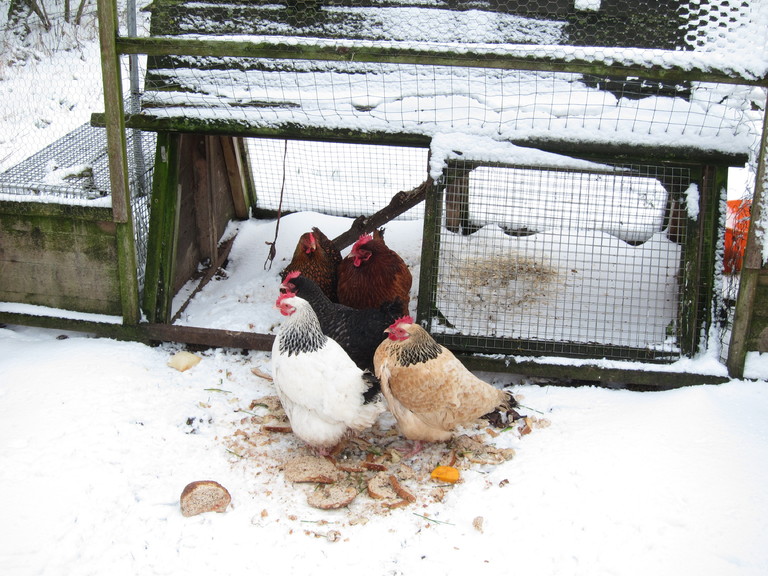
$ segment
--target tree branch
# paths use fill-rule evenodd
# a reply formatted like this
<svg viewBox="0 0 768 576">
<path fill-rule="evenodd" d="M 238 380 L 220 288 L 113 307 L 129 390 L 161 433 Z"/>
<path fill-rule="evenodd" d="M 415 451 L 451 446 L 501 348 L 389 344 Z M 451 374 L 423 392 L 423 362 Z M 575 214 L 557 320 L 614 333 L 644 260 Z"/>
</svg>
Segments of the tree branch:
<svg viewBox="0 0 768 576">
<path fill-rule="evenodd" d="M 349 230 L 337 237 L 332 241 L 340 251 L 354 243 L 361 235 L 370 233 L 416 205 L 426 198 L 427 190 L 435 184 L 430 177 L 414 189 L 407 191 L 401 191 L 394 195 L 387 206 L 368 217 L 360 216 L 354 220 Z"/>
</svg>

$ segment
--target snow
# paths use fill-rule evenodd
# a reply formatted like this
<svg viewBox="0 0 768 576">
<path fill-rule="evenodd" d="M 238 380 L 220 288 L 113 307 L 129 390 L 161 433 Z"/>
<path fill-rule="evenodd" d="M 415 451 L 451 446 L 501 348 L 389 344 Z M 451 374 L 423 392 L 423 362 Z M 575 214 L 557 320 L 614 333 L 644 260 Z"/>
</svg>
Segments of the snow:
<svg viewBox="0 0 768 576">
<path fill-rule="evenodd" d="M 257 422 L 268 410 L 252 402 L 275 394 L 272 384 L 251 371 L 270 372 L 269 352 L 210 349 L 197 352 L 203 361 L 183 373 L 166 365 L 180 345 L 151 346 L 56 330 L 4 325 L 0 331 L 0 489 L 4 496 L 0 572 L 17 576 L 59 574 L 223 574 L 266 573 L 306 574 L 325 571 L 398 575 L 445 574 L 648 575 L 762 576 L 768 572 L 768 491 L 768 354 L 749 353 L 744 380 L 653 393 L 585 386 L 568 388 L 518 374 L 481 374 L 521 396 L 524 412 L 551 424 L 521 436 L 515 428 L 484 439 L 489 445 L 516 450 L 515 458 L 499 464 L 472 464 L 462 471 L 462 480 L 436 501 L 427 473 L 444 448 L 432 447 L 409 463 L 424 474 L 405 485 L 418 496 L 416 503 L 386 511 L 362 493 L 348 509 L 321 512 L 305 503 L 310 487 L 286 483 L 279 466 L 305 449 L 291 434 L 263 435 Z M 278 240 L 278 261 L 265 268 L 265 238 L 272 239 L 273 221 L 231 225 L 226 236 L 238 235 L 225 278 L 215 280 L 184 309 L 178 323 L 273 333 L 282 319 L 269 302 L 277 289 L 277 274 L 297 235 L 310 221 L 331 235 L 343 231 L 344 219 L 310 212 L 283 222 Z M 13 115 L 3 114 L 0 166 L 8 167 L 41 147 L 21 137 L 41 133 L 51 141 L 79 125 L 101 104 L 71 102 L 54 82 L 34 83 L 34 90 L 57 90 L 38 97 L 7 68 L 0 83 L 1 101 L 17 103 Z M 188 482 L 214 478 L 233 494 L 228 512 L 183 518 L 178 497 Z M 714 349 L 658 368 L 698 374 L 725 374 Z M 391 242 L 418 274 L 419 252 L 406 222 L 391 222 Z M 87 43 L 82 74 L 73 70 L 72 78 L 85 85 L 85 71 L 98 80 L 97 45 Z M 2 303 L 4 312 L 51 314 L 51 309 Z M 60 316 L 115 323 L 120 319 L 56 311 Z M 539 358 L 540 363 L 583 364 L 579 359 Z M 34 65 L 51 71 L 60 69 L 55 56 Z M 600 359 L 592 363 L 610 368 L 636 365 Z M 238 429 L 266 443 L 248 447 Z M 753 56 L 738 63 L 764 69 L 764 61 Z M 390 430 L 393 424 L 386 414 L 377 430 Z M 173 304 L 179 310 L 189 289 Z"/>
<path fill-rule="evenodd" d="M 650 393 L 592 387 L 566 388 L 531 383 L 524 379 L 497 375 L 499 385 L 511 383 L 530 413 L 547 418 L 552 424 L 522 437 L 509 430 L 492 441 L 497 445 L 516 449 L 516 457 L 502 464 L 471 466 L 440 503 L 421 494 L 428 480 L 407 485 L 421 496 L 413 505 L 383 512 L 363 494 L 347 509 L 323 512 L 305 504 L 307 487 L 287 483 L 275 464 L 303 450 L 291 435 L 279 436 L 252 458 L 232 455 L 229 440 L 249 417 L 251 401 L 274 393 L 271 384 L 251 373 L 251 367 L 269 368 L 268 353 L 205 350 L 199 364 L 183 374 L 165 365 L 177 347 L 168 345 L 156 347 L 84 336 L 22 327 L 0 329 L 0 486 L 5 494 L 6 529 L 0 542 L 0 569 L 7 574 L 236 574 L 278 569 L 285 574 L 307 574 L 321 566 L 343 573 L 365 570 L 381 574 L 496 574 L 510 570 L 539 574 L 763 575 L 768 567 L 763 537 L 768 529 L 768 418 L 768 390 L 765 379 Z M 232 493 L 232 507 L 225 513 L 183 518 L 177 500 L 186 483 L 202 479 L 216 479 Z"/>
<path fill-rule="evenodd" d="M 753 353 L 748 359 L 746 380 L 645 393 L 586 386 L 565 389 L 524 375 L 481 373 L 487 380 L 519 394 L 524 413 L 551 424 L 523 436 L 514 428 L 494 436 L 475 429 L 464 430 L 494 447 L 515 449 L 515 458 L 499 463 L 469 464 L 460 481 L 436 500 L 428 471 L 438 462 L 448 462 L 450 451 L 439 443 L 407 462 L 419 475 L 403 483 L 418 499 L 404 508 L 386 509 L 362 492 L 348 508 L 326 512 L 307 505 L 308 486 L 287 482 L 280 471 L 285 462 L 307 450 L 292 434 L 268 433 L 260 429 L 264 399 L 276 395 L 272 383 L 256 374 L 270 374 L 270 352 L 211 349 L 196 352 L 203 360 L 184 373 L 167 366 L 181 345 L 149 346 L 54 330 L 9 326 L 0 329 L 0 489 L 10 495 L 4 512 L 14 525 L 0 540 L 0 570 L 13 575 L 117 573 L 235 574 L 278 566 L 283 574 L 309 573 L 320 564 L 350 572 L 375 566 L 377 574 L 497 573 L 511 569 L 540 574 L 765 574 L 768 560 L 762 537 L 768 527 L 768 418 L 768 358 Z M 252 220 L 229 227 L 226 237 L 236 236 L 226 274 L 198 293 L 185 309 L 178 323 L 274 333 L 282 319 L 271 303 L 277 294 L 278 274 L 298 234 L 312 222 L 331 235 L 341 232 L 349 220 L 311 212 L 283 217 L 274 264 L 265 270 L 265 238 L 272 238 L 275 222 Z M 215 479 L 229 490 L 233 502 L 227 513 L 182 517 L 178 498 L 189 481 Z M 388 236 L 418 276 L 417 221 L 394 221 L 388 227 Z M 710 352 L 658 368 L 724 376 L 723 367 Z M 386 437 L 394 422 L 385 413 L 377 426 L 362 437 L 399 444 L 399 437 Z M 643 364 L 602 361 L 593 364 L 643 370 Z M 545 357 L 539 361 L 578 366 L 582 361 Z"/>
</svg>

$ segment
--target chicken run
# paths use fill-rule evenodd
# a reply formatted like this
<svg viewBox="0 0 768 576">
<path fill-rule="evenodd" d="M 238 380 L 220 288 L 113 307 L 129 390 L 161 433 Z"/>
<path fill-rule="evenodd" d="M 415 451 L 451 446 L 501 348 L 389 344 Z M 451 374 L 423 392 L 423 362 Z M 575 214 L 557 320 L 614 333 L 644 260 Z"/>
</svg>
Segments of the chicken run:
<svg viewBox="0 0 768 576">
<path fill-rule="evenodd" d="M 729 168 L 748 165 L 753 175 L 764 170 L 765 67 L 763 60 L 765 3 L 718 0 L 673 3 L 583 2 L 344 2 L 304 3 L 159 1 L 125 21 L 114 0 L 98 0 L 106 110 L 92 114 L 90 125 L 62 143 L 70 152 L 96 132 L 101 140 L 87 170 L 50 162 L 62 147 L 51 147 L 4 174 L 0 209 L 9 229 L 39 233 L 5 235 L 0 299 L 18 305 L 0 309 L 0 320 L 80 327 L 104 335 L 143 340 L 270 350 L 279 323 L 261 326 L 247 309 L 201 326 L 195 319 L 201 306 L 238 304 L 273 311 L 276 287 L 290 277 L 290 258 L 309 260 L 316 246 L 331 245 L 339 277 L 310 275 L 332 303 L 382 309 L 397 303 L 437 341 L 473 367 L 572 380 L 662 387 L 723 380 L 723 372 L 688 377 L 679 367 L 698 354 L 713 353 L 731 376 L 741 373 L 747 351 L 768 348 L 761 311 L 760 233 L 749 236 L 742 216 L 732 225 L 725 196 Z M 344 253 L 370 254 L 382 239 L 402 260 L 370 286 L 341 279 L 357 270 Z M 248 275 L 261 291 L 226 295 L 227 277 Z M 234 257 L 248 241 L 260 260 L 245 271 Z M 754 198 L 759 201 L 764 180 L 755 176 Z M 759 217 L 759 202 L 753 202 L 747 222 Z M 123 86 L 122 65 L 130 69 L 129 86 Z M 560 357 L 582 361 L 562 368 Z"/>
<path fill-rule="evenodd" d="M 738 376 L 747 350 L 768 351 L 768 328 L 754 303 L 767 297 L 759 255 L 761 235 L 749 231 L 765 181 L 766 3 L 735 0 L 676 2 L 359 1 L 297 2 L 156 0 L 147 9 L 145 31 L 123 22 L 114 0 L 98 0 L 105 104 L 86 127 L 61 142 L 70 151 L 103 126 L 96 156 L 85 162 L 52 162 L 61 147 L 53 145 L 3 175 L 0 202 L 2 229 L 0 299 L 38 308 L 0 309 L 0 319 L 95 330 L 101 335 L 188 344 L 170 363 L 180 371 L 195 369 L 195 345 L 271 351 L 270 363 L 252 367 L 253 376 L 275 393 L 252 399 L 235 431 L 223 438 L 233 464 L 251 474 L 280 475 L 305 493 L 308 505 L 326 510 L 357 506 L 353 523 L 396 508 L 441 501 L 469 470 L 481 473 L 514 457 L 513 443 L 550 423 L 509 386 L 495 381 L 489 370 L 578 382 L 661 388 L 726 379 L 721 371 L 706 375 L 685 373 L 685 360 L 710 352 Z M 192 483 L 182 494 L 183 514 L 194 515 L 207 497 L 218 512 L 231 504 L 224 486 Z M 748 165 L 755 173 L 754 202 L 727 202 L 728 168 Z M 131 71 L 129 94 L 123 92 L 121 67 Z M 59 318 L 51 309 L 86 315 Z"/>
</svg>

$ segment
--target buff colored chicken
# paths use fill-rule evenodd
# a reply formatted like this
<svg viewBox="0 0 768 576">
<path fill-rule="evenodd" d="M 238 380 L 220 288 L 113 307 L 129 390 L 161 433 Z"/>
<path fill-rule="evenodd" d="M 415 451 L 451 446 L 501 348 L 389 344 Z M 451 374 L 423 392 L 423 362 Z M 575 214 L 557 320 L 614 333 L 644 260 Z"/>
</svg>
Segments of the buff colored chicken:
<svg viewBox="0 0 768 576">
<path fill-rule="evenodd" d="M 380 379 L 381 389 L 401 434 L 414 442 L 410 456 L 421 450 L 423 442 L 449 441 L 458 426 L 471 424 L 480 418 L 497 410 L 506 411 L 517 405 L 511 394 L 497 388 L 476 377 L 447 349 L 438 343 L 408 315 L 399 319 L 384 331 L 389 335 L 378 347 L 374 356 L 375 375 Z"/>
</svg>

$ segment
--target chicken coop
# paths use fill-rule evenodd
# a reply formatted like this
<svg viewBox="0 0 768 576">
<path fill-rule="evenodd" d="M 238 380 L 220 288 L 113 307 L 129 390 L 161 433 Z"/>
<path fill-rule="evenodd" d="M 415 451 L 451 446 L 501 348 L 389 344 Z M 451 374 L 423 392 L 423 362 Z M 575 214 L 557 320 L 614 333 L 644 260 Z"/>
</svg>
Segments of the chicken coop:
<svg viewBox="0 0 768 576">
<path fill-rule="evenodd" d="M 106 273 L 112 304 L 87 310 L 118 316 L 106 330 L 99 321 L 66 321 L 66 326 L 146 340 L 170 340 L 207 345 L 268 349 L 273 336 L 234 328 L 178 325 L 181 302 L 225 267 L 233 241 L 229 223 L 308 211 L 349 219 L 349 229 L 335 238 L 342 250 L 361 234 L 395 221 L 417 222 L 420 233 L 415 309 L 417 321 L 471 367 L 569 379 L 671 386 L 726 379 L 724 374 L 691 374 L 674 366 L 715 346 L 729 376 L 741 376 L 748 351 L 768 352 L 767 275 L 762 246 L 761 201 L 765 179 L 768 3 L 758 0 L 625 1 L 617 0 L 464 1 L 352 0 L 270 2 L 258 0 L 157 0 L 141 10 L 129 3 L 129 25 L 113 0 L 99 0 L 105 108 L 93 114 L 91 130 L 103 130 L 109 180 L 96 230 L 111 229 Z M 728 169 L 750 167 L 751 225 L 740 271 L 724 273 Z M 151 134 L 150 191 L 137 185 L 132 137 Z M 0 300 L 79 309 L 76 300 L 35 299 L 5 288 L 0 279 Z M 0 320 L 55 325 L 60 319 L 6 310 Z M 121 71 L 130 69 L 141 77 L 128 96 Z M 25 209 L 2 201 L 0 217 Z"/>
</svg>

